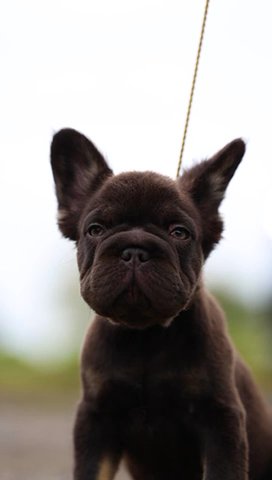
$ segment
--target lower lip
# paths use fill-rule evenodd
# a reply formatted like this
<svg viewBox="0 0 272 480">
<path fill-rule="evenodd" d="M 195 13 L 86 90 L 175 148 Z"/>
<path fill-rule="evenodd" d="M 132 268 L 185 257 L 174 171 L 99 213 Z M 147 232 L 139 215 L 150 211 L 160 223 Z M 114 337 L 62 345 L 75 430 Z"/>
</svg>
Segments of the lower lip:
<svg viewBox="0 0 272 480">
<path fill-rule="evenodd" d="M 138 301 L 140 292 L 138 287 L 134 279 L 133 280 L 129 282 L 128 288 L 125 290 L 125 294 L 128 300 L 128 301 L 135 303 Z"/>
</svg>

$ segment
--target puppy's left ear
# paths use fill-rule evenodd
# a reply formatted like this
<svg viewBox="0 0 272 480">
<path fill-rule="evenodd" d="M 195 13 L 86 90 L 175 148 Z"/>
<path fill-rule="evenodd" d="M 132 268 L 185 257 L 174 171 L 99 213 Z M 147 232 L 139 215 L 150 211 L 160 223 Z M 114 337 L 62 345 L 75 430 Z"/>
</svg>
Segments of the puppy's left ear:
<svg viewBox="0 0 272 480">
<path fill-rule="evenodd" d="M 190 195 L 199 212 L 202 230 L 202 250 L 206 258 L 216 243 L 220 240 L 223 229 L 223 224 L 218 211 L 220 204 L 224 197 L 228 185 L 242 159 L 245 152 L 245 145 L 244 141 L 240 139 L 236 139 L 227 145 L 210 159 L 201 162 L 185 172 L 178 181 L 181 189 Z"/>
<path fill-rule="evenodd" d="M 63 129 L 54 135 L 51 146 L 51 163 L 56 189 L 56 194 L 58 202 L 58 224 L 60 229 L 64 236 L 77 241 L 78 233 L 78 224 L 80 216 L 88 198 L 99 188 L 108 176 L 112 175 L 112 172 L 101 154 L 89 139 L 75 130 L 71 129 Z"/>
</svg>

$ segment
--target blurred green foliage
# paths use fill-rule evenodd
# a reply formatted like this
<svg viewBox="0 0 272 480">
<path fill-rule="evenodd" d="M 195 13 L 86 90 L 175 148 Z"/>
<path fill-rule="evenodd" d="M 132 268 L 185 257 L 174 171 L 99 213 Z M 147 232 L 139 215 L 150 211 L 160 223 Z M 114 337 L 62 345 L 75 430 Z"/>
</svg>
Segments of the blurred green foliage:
<svg viewBox="0 0 272 480">
<path fill-rule="evenodd" d="M 47 365 L 36 363 L 31 363 L 25 360 L 12 355 L 2 350 L 0 353 L 0 363 L 1 367 L 0 382 L 1 395 L 19 394 L 28 396 L 33 395 L 52 395 L 56 396 L 64 394 L 69 395 L 79 390 L 79 360 L 73 355 L 60 363 Z"/>
<path fill-rule="evenodd" d="M 226 314 L 230 335 L 239 352 L 251 369 L 255 378 L 265 391 L 271 394 L 272 390 L 272 310 L 271 305 L 264 305 L 263 308 L 251 308 L 232 296 L 222 291 L 213 292 Z"/>
</svg>

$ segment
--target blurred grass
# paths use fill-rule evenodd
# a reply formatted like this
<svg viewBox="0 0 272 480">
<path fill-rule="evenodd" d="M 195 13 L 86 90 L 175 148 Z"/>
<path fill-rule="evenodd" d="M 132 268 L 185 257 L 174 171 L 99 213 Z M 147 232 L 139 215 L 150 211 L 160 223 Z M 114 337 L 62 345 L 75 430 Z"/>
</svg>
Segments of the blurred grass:
<svg viewBox="0 0 272 480">
<path fill-rule="evenodd" d="M 253 309 L 244 304 L 238 299 L 222 291 L 213 292 L 225 312 L 227 318 L 229 331 L 231 337 L 239 352 L 251 369 L 255 378 L 264 390 L 271 395 L 272 391 L 272 314 L 270 305 L 265 305 L 262 309 L 258 308 Z"/>
<path fill-rule="evenodd" d="M 0 351 L 0 363 L 1 367 L 0 374 L 0 388 L 2 397 L 25 397 L 27 399 L 31 397 L 37 397 L 42 400 L 48 401 L 51 396 L 55 399 L 66 397 L 69 399 L 72 397 L 79 396 L 80 387 L 79 374 L 79 362 L 77 357 L 73 356 L 60 363 L 47 365 L 29 362 L 8 353 L 4 351 Z"/>
</svg>

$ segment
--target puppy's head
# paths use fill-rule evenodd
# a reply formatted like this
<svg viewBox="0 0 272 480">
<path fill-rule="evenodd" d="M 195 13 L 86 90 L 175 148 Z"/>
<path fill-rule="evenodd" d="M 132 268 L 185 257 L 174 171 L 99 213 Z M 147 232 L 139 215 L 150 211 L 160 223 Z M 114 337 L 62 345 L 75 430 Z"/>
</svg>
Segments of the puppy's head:
<svg viewBox="0 0 272 480">
<path fill-rule="evenodd" d="M 77 246 L 82 297 L 97 313 L 113 321 L 134 328 L 142 328 L 156 324 L 166 325 L 190 304 L 197 286 L 203 262 L 220 238 L 223 227 L 218 211 L 227 186 L 244 154 L 245 146 L 242 140 L 235 140 L 210 159 L 204 161 L 185 172 L 178 181 L 150 172 L 130 172 L 114 176 L 104 158 L 87 138 L 74 130 L 66 129 L 55 134 L 51 147 L 51 159 L 59 210 L 58 223 L 63 235 L 75 241 Z"/>
</svg>

